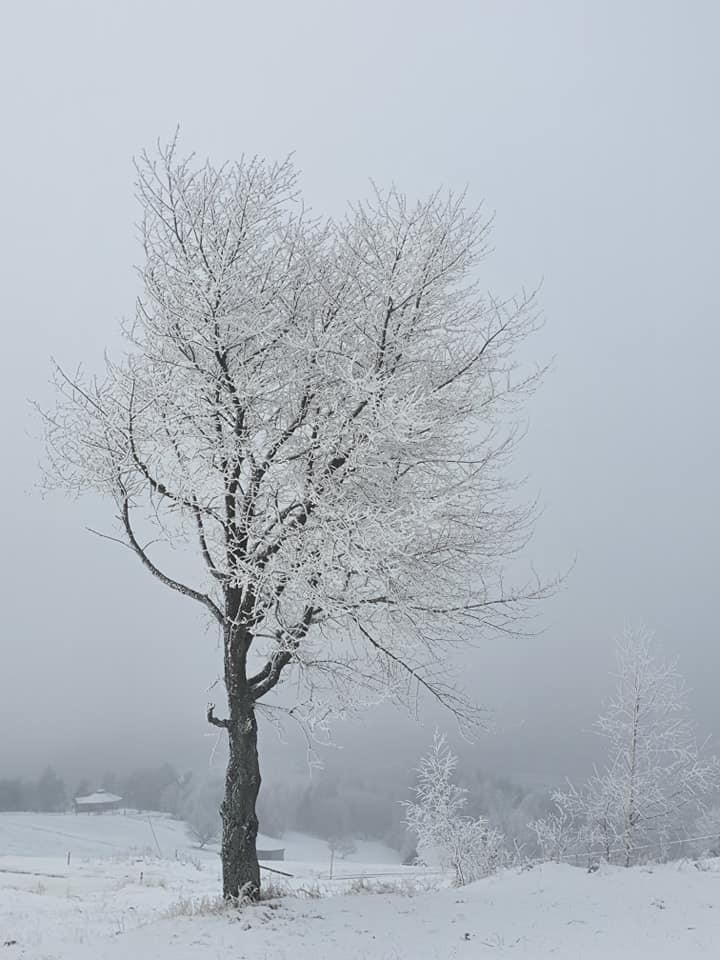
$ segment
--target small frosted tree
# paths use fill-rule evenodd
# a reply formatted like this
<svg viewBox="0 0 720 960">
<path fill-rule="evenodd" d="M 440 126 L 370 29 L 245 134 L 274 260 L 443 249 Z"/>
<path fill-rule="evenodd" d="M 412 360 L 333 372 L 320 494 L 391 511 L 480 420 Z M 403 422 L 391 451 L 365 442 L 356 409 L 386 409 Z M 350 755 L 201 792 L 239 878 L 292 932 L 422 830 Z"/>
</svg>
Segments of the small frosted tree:
<svg viewBox="0 0 720 960">
<path fill-rule="evenodd" d="M 453 868 L 455 885 L 460 886 L 495 872 L 503 863 L 503 837 L 490 827 L 485 817 L 474 818 L 464 815 L 467 800 L 467 790 L 452 782 L 458 758 L 448 747 L 445 737 L 436 731 L 431 748 L 417 768 L 417 783 L 414 789 L 415 799 L 405 804 L 406 811 L 405 822 L 409 830 L 416 835 L 419 856 L 426 861 L 437 860 L 444 869 Z"/>
<path fill-rule="evenodd" d="M 532 821 L 527 825 L 534 835 L 538 847 L 544 859 L 559 863 L 571 857 L 585 847 L 585 817 L 584 798 L 579 815 L 567 798 L 569 794 L 557 793 L 552 795 L 556 809 L 545 816 Z"/>
<path fill-rule="evenodd" d="M 333 856 L 344 860 L 349 856 L 357 852 L 357 846 L 352 836 L 346 835 L 336 835 L 328 838 L 327 843 L 328 848 Z"/>
<path fill-rule="evenodd" d="M 697 742 L 693 725 L 687 716 L 685 687 L 674 663 L 666 661 L 657 650 L 651 633 L 644 627 L 625 630 L 617 644 L 617 690 L 596 724 L 597 731 L 608 743 L 608 759 L 606 767 L 595 772 L 582 789 L 571 788 L 554 794 L 555 802 L 566 818 L 583 824 L 581 836 L 588 852 L 610 859 L 616 851 L 628 867 L 643 853 L 660 850 L 702 811 L 704 800 L 718 784 L 718 767 L 715 758 L 706 758 Z"/>
<path fill-rule="evenodd" d="M 206 719 L 227 734 L 229 756 L 223 805 L 223 887 L 226 898 L 257 895 L 260 879 L 256 850 L 258 790 L 257 712 L 280 684 L 293 680 L 292 715 L 310 724 L 385 700 L 414 708 L 423 694 L 449 708 L 461 722 L 474 723 L 479 713 L 459 689 L 451 667 L 451 650 L 495 630 L 510 635 L 549 589 L 534 578 L 510 584 L 502 572 L 532 532 L 533 509 L 517 502 L 506 469 L 520 434 L 512 410 L 534 387 L 542 371 L 518 367 L 517 348 L 538 325 L 532 296 L 501 302 L 480 291 L 477 269 L 486 251 L 489 222 L 459 196 L 437 194 L 413 204 L 397 190 L 377 191 L 340 221 L 312 222 L 303 209 L 292 164 L 245 160 L 218 168 L 179 157 L 175 143 L 137 163 L 144 258 L 136 317 L 125 326 L 128 351 L 99 378 L 57 372 L 58 405 L 46 414 L 50 482 L 74 493 L 96 491 L 114 503 L 119 540 L 160 583 L 197 603 L 222 635 L 226 713 L 209 704 Z"/>
</svg>

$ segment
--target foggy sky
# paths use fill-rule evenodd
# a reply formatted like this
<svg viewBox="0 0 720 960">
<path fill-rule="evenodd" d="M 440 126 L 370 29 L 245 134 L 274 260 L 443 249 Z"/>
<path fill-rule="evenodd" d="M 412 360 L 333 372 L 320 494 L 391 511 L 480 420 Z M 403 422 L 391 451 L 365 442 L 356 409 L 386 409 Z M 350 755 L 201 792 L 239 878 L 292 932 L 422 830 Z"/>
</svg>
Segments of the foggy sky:
<svg viewBox="0 0 720 960">
<path fill-rule="evenodd" d="M 531 640 L 492 640 L 471 657 L 470 687 L 478 700 L 496 708 L 499 733 L 478 745 L 478 756 L 506 772 L 564 775 L 588 764 L 588 729 L 610 687 L 613 637 L 626 619 L 646 621 L 680 662 L 700 729 L 719 740 L 717 591 L 719 442 L 716 373 L 720 353 L 718 263 L 720 139 L 718 124 L 720 6 L 713 2 L 530 0 L 291 2 L 144 0 L 3 3 L 0 24 L 2 218 L 0 259 L 3 323 L 0 423 L 2 428 L 2 592 L 0 640 L 0 775 L 34 774 L 42 764 L 89 771 L 156 760 L 206 763 L 214 740 L 202 719 L 208 688 L 221 668 L 216 634 L 205 630 L 200 608 L 157 585 L 127 551 L 91 536 L 84 526 L 109 526 L 110 506 L 37 495 L 40 428 L 27 400 L 49 401 L 50 358 L 99 370 L 104 346 L 118 347 L 118 318 L 132 314 L 139 250 L 131 157 L 181 126 L 181 147 L 220 162 L 247 153 L 279 158 L 294 150 L 306 195 L 316 212 L 335 214 L 368 191 L 368 178 L 418 195 L 442 185 L 461 188 L 496 213 L 493 256 L 484 266 L 483 283 L 501 295 L 539 283 L 546 325 L 530 347 L 541 362 L 555 356 L 553 371 L 527 409 L 530 430 L 517 464 L 545 508 L 529 556 L 549 576 L 578 561 L 562 592 L 545 607 L 543 634 Z M 431 735 L 384 712 L 337 736 L 369 753 L 423 742 Z M 285 754 L 265 736 L 276 762 Z"/>
</svg>

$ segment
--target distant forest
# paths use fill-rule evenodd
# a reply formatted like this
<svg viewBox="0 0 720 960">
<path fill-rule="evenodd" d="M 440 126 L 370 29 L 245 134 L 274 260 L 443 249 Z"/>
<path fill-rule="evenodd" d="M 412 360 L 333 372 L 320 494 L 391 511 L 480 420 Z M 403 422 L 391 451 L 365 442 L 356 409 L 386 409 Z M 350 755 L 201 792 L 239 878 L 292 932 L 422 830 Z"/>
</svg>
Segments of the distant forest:
<svg viewBox="0 0 720 960">
<path fill-rule="evenodd" d="M 383 841 L 406 857 L 413 853 L 413 843 L 404 826 L 405 811 L 402 802 L 410 799 L 414 773 L 397 765 L 378 772 L 351 772 L 323 769 L 314 771 L 311 779 L 299 778 L 293 781 L 264 780 L 260 794 L 258 808 L 261 833 L 280 839 L 286 831 L 296 830 L 329 840 L 343 837 Z M 219 777 L 210 779 L 190 772 L 180 773 L 169 763 L 137 769 L 125 777 L 108 772 L 98 782 L 85 779 L 69 784 L 49 766 L 37 780 L 0 779 L 0 811 L 62 812 L 71 809 L 73 798 L 91 793 L 100 788 L 121 796 L 125 807 L 140 811 L 160 811 L 181 819 L 189 819 L 187 812 L 201 795 L 217 809 L 222 798 L 222 782 Z M 551 804 L 547 790 L 530 789 L 508 779 L 490 777 L 480 770 L 459 772 L 458 782 L 468 790 L 467 814 L 486 817 L 492 826 L 523 843 L 535 845 L 526 824 L 549 811 Z"/>
</svg>

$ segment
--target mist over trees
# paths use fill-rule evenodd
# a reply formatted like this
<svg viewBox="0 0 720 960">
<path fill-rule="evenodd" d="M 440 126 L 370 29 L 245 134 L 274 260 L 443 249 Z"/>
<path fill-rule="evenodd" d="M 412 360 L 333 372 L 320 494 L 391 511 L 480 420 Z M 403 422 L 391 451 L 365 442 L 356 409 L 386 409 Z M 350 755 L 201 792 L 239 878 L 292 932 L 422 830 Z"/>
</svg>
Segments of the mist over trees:
<svg viewBox="0 0 720 960">
<path fill-rule="evenodd" d="M 51 766 L 47 767 L 37 780 L 7 779 L 0 780 L 0 811 L 15 811 L 63 812 L 69 809 L 75 797 L 87 795 L 100 789 L 121 795 L 125 806 L 138 810 L 175 812 L 169 802 L 174 787 L 182 781 L 173 767 L 166 763 L 155 767 L 148 767 L 135 770 L 124 776 L 106 772 L 99 780 L 85 777 L 76 782 L 74 789 L 68 789 L 66 782 Z"/>
<path fill-rule="evenodd" d="M 370 757 L 363 764 L 331 756 L 325 766 L 310 772 L 267 778 L 258 803 L 259 830 L 265 835 L 281 841 L 285 834 L 298 831 L 331 842 L 339 856 L 355 842 L 379 840 L 398 852 L 402 861 L 413 862 L 417 855 L 417 838 L 408 830 L 403 802 L 410 799 L 417 779 L 410 760 L 407 765 L 375 763 Z M 164 763 L 124 772 L 107 771 L 99 778 L 86 777 L 76 781 L 74 790 L 66 789 L 63 807 L 51 800 L 42 807 L 38 805 L 38 781 L 50 782 L 46 775 L 36 780 L 0 779 L 0 811 L 34 811 L 60 812 L 70 809 L 73 797 L 89 794 L 100 788 L 123 797 L 123 807 L 131 812 L 164 813 L 188 824 L 188 836 L 201 847 L 216 842 L 221 821 L 222 784 L 220 775 L 201 770 L 180 772 L 170 764 Z M 490 827 L 506 836 L 508 853 L 513 853 L 519 845 L 528 857 L 538 852 L 527 823 L 549 811 L 551 804 L 546 791 L 492 775 L 473 765 L 471 753 L 458 763 L 455 780 L 466 793 L 468 816 L 486 818 Z"/>
<path fill-rule="evenodd" d="M 25 810 L 43 812 L 62 812 L 67 808 L 68 800 L 65 784 L 63 780 L 52 767 L 47 767 L 36 782 L 18 779 L 0 779 L 0 811 L 21 811 Z"/>
</svg>

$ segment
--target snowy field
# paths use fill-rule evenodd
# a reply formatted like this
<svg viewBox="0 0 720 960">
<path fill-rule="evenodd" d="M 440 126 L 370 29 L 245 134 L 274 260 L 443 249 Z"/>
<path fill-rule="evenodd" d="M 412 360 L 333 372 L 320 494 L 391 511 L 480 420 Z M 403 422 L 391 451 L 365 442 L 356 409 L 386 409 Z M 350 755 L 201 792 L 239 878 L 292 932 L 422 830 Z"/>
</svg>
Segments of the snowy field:
<svg viewBox="0 0 720 960">
<path fill-rule="evenodd" d="M 277 841 L 263 837 L 261 845 L 286 847 L 286 862 L 267 864 L 293 874 L 292 878 L 275 877 L 294 893 L 236 911 L 218 910 L 219 866 L 216 850 L 197 850 L 186 838 L 182 825 L 165 817 L 0 814 L 0 960 L 245 960 L 451 960 L 482 957 L 672 959 L 720 956 L 720 863 L 712 861 L 630 869 L 606 868 L 594 873 L 563 865 L 546 865 L 521 872 L 512 870 L 457 891 L 436 875 L 398 865 L 396 854 L 379 844 L 358 844 L 358 853 L 335 863 L 333 880 L 328 877 L 329 855 L 324 842 L 294 834 Z"/>
</svg>

